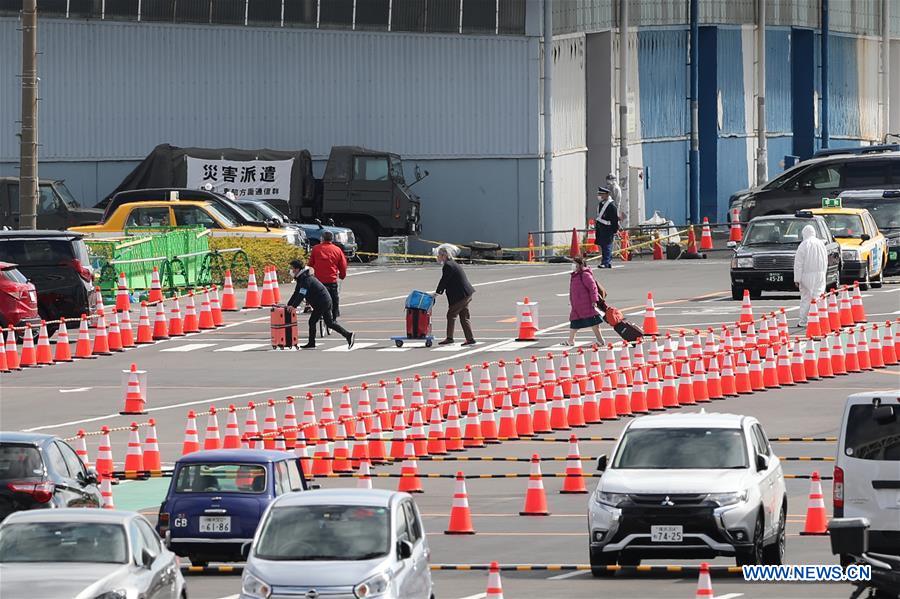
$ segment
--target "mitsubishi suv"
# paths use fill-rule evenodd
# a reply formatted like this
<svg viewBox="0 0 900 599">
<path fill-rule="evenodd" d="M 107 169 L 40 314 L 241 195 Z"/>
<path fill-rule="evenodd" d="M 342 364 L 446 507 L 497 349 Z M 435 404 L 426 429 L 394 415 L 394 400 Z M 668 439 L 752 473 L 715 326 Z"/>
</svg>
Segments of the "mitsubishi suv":
<svg viewBox="0 0 900 599">
<path fill-rule="evenodd" d="M 702 412 L 695 413 L 653 415 L 636 419 L 626 426 L 609 460 L 604 456 L 598 457 L 598 469 L 604 473 L 589 501 L 588 517 L 590 564 L 595 577 L 612 573 L 611 565 L 638 566 L 642 558 L 678 559 L 735 556 L 738 565 L 781 564 L 784 558 L 787 499 L 781 463 L 771 449 L 760 423 L 751 416 Z"/>
</svg>

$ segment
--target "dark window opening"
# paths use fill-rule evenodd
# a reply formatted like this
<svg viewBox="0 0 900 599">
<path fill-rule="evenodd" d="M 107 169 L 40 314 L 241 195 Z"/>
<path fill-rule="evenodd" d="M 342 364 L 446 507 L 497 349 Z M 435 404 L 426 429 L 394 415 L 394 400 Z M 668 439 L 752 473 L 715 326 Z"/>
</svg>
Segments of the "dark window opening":
<svg viewBox="0 0 900 599">
<path fill-rule="evenodd" d="M 285 25 L 315 26 L 317 17 L 317 5 L 316 0 L 293 0 L 295 1 L 285 3 L 284 10 L 284 17 Z"/>
<path fill-rule="evenodd" d="M 281 0 L 250 0 L 248 10 L 248 23 L 255 24 L 280 25 L 281 21 L 281 8 L 282 4 Z"/>
<path fill-rule="evenodd" d="M 118 0 L 114 2 L 106 2 L 105 9 L 105 19 L 137 20 L 138 12 L 138 0 Z"/>
<path fill-rule="evenodd" d="M 520 0 L 499 0 L 499 34 L 514 34 L 521 35 L 525 33 L 525 3 Z"/>
<path fill-rule="evenodd" d="M 392 31 L 400 31 L 423 32 L 425 29 L 425 20 L 426 0 L 393 0 L 391 19 L 391 27 Z"/>
<path fill-rule="evenodd" d="M 160 21 L 169 22 L 174 20 L 175 10 L 175 0 L 143 0 L 141 10 L 141 19 L 147 21 Z"/>
<path fill-rule="evenodd" d="M 244 24 L 245 8 L 245 4 L 244 0 L 217 0 L 211 4 L 211 22 L 221 24 Z"/>
<path fill-rule="evenodd" d="M 208 0 L 175 0 L 175 20 L 180 22 L 210 23 L 211 2 Z"/>
<path fill-rule="evenodd" d="M 460 0 L 426 0 L 426 31 L 431 32 L 459 32 L 459 20 Z"/>
<path fill-rule="evenodd" d="M 496 26 L 496 0 L 465 0 L 463 7 L 462 23 L 463 27 L 463 33 L 494 33 Z"/>
<path fill-rule="evenodd" d="M 342 27 L 351 28 L 353 20 L 353 0 L 320 0 L 320 15 L 319 22 L 322 27 Z"/>
<path fill-rule="evenodd" d="M 379 30 L 383 31 L 387 30 L 389 7 L 389 0 L 366 0 L 362 2 L 357 1 L 356 10 L 356 29 Z"/>
</svg>

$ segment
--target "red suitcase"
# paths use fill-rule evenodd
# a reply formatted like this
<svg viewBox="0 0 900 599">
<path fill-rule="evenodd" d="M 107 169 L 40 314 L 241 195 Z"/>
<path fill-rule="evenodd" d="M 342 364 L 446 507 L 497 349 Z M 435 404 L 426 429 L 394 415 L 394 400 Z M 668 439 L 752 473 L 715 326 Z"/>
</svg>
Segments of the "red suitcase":
<svg viewBox="0 0 900 599">
<path fill-rule="evenodd" d="M 284 305 L 277 305 L 271 308 L 270 317 L 271 341 L 273 349 L 277 348 L 281 349 L 295 347 L 299 347 L 299 330 L 297 318 L 297 313 L 295 307 Z"/>
<path fill-rule="evenodd" d="M 406 334 L 408 339 L 423 339 L 431 334 L 431 311 L 412 308 L 406 308 Z"/>
</svg>

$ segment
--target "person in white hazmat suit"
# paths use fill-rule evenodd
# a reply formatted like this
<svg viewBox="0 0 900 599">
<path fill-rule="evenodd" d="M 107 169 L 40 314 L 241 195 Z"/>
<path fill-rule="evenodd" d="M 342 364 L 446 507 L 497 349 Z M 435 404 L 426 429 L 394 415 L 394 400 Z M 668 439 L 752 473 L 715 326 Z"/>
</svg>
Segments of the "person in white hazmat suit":
<svg viewBox="0 0 900 599">
<path fill-rule="evenodd" d="M 796 252 L 794 263 L 794 277 L 795 285 L 799 288 L 801 297 L 800 314 L 798 326 L 806 327 L 811 300 L 825 292 L 827 264 L 828 258 L 825 243 L 816 237 L 814 226 L 806 225 L 802 230 L 802 240 Z"/>
</svg>

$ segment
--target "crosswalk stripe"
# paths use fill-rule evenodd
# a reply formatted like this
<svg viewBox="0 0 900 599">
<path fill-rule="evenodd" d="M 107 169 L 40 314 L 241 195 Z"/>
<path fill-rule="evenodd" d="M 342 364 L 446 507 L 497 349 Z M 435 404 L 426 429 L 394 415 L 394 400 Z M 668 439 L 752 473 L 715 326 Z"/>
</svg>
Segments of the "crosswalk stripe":
<svg viewBox="0 0 900 599">
<path fill-rule="evenodd" d="M 433 351 L 444 352 L 456 352 L 467 349 L 475 346 L 466 346 L 464 347 L 460 344 L 450 344 L 443 346 L 437 346 L 433 348 Z M 477 343 L 474 345 L 478 345 Z"/>
<path fill-rule="evenodd" d="M 506 352 L 513 351 L 530 347 L 536 345 L 538 341 L 533 341 L 517 342 L 513 341 L 487 350 L 487 351 L 492 352 Z"/>
<path fill-rule="evenodd" d="M 385 348 L 378 349 L 375 351 L 384 352 L 405 352 L 410 351 L 413 347 L 387 347 Z"/>
<path fill-rule="evenodd" d="M 216 343 L 192 343 L 194 344 L 189 344 L 166 348 L 161 350 L 163 352 L 189 352 L 217 345 Z"/>
<path fill-rule="evenodd" d="M 272 345 L 269 343 L 249 343 L 247 344 L 243 344 L 217 349 L 213 351 L 218 352 L 242 352 L 260 348 L 265 347 L 269 347 Z"/>
<path fill-rule="evenodd" d="M 330 352 L 348 352 L 375 346 L 378 344 L 374 342 L 356 342 L 352 348 L 348 348 L 346 344 L 342 344 L 337 346 L 326 349 L 323 351 Z"/>
</svg>

